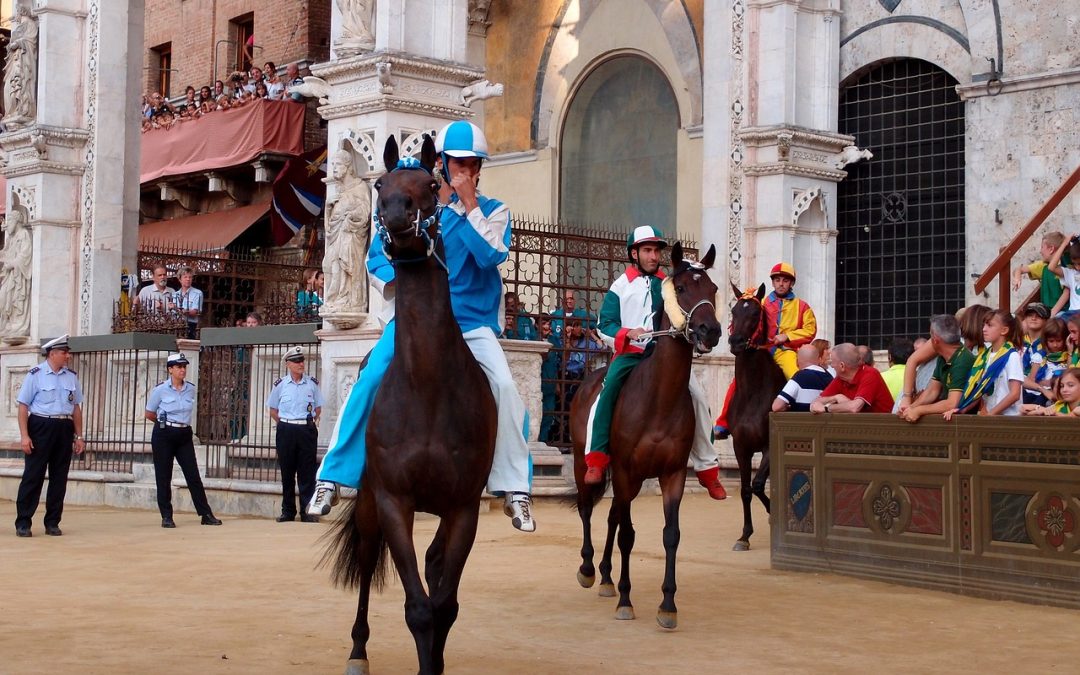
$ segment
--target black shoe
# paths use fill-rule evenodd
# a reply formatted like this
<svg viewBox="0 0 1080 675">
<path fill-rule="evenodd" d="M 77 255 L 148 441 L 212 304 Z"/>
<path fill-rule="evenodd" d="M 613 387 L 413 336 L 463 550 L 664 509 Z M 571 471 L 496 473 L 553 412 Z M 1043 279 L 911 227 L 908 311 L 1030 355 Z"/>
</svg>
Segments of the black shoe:
<svg viewBox="0 0 1080 675">
<path fill-rule="evenodd" d="M 305 514 L 301 516 L 301 522 L 306 523 L 320 523 L 320 518 L 316 516 L 313 516 Z"/>
<path fill-rule="evenodd" d="M 175 522 L 172 517 L 163 517 L 161 523 L 161 528 L 172 529 L 176 528 Z"/>
<path fill-rule="evenodd" d="M 57 526 L 45 526 L 45 533 L 50 536 L 61 536 L 63 531 Z"/>
<path fill-rule="evenodd" d="M 222 521 L 211 514 L 201 516 L 201 525 L 212 525 L 217 526 L 222 525 Z"/>
<path fill-rule="evenodd" d="M 32 533 L 29 526 L 25 526 L 21 527 L 17 526 L 16 529 L 16 535 L 19 537 L 32 537 Z"/>
<path fill-rule="evenodd" d="M 296 514 L 287 514 L 283 513 L 276 518 L 276 522 L 290 522 L 295 520 Z"/>
</svg>

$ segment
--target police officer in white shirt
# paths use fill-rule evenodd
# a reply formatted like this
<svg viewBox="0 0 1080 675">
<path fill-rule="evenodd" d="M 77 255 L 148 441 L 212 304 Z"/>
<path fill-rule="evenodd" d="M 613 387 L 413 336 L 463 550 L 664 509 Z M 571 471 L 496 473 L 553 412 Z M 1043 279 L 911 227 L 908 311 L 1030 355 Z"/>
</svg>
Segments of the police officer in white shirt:
<svg viewBox="0 0 1080 675">
<path fill-rule="evenodd" d="M 16 535 L 30 538 L 32 519 L 38 505 L 46 473 L 49 477 L 44 522 L 46 535 L 61 536 L 60 524 L 72 451 L 79 455 L 84 451 L 82 410 L 83 394 L 76 372 L 65 367 L 70 355 L 67 334 L 47 342 L 41 347 L 46 360 L 28 372 L 17 397 L 21 447 L 24 454 L 24 471 L 17 495 Z"/>
<path fill-rule="evenodd" d="M 305 355 L 301 346 L 288 348 L 282 356 L 289 374 L 275 382 L 267 401 L 271 417 L 277 424 L 276 447 L 282 483 L 282 510 L 276 522 L 292 522 L 297 515 L 296 491 L 299 487 L 301 522 L 320 522 L 318 517 L 304 513 L 303 506 L 309 503 L 314 496 L 318 431 L 317 426 L 324 401 L 316 379 L 305 374 Z"/>
<path fill-rule="evenodd" d="M 167 356 L 168 379 L 152 389 L 147 399 L 145 418 L 155 423 L 151 438 L 151 442 L 157 488 L 157 501 L 162 520 L 161 527 L 166 528 L 175 528 L 171 498 L 173 462 L 174 458 L 181 468 L 194 505 L 203 525 L 221 525 L 222 521 L 214 516 L 208 502 L 199 472 L 194 449 L 191 424 L 195 403 L 196 388 L 185 380 L 188 361 L 182 352 Z"/>
</svg>

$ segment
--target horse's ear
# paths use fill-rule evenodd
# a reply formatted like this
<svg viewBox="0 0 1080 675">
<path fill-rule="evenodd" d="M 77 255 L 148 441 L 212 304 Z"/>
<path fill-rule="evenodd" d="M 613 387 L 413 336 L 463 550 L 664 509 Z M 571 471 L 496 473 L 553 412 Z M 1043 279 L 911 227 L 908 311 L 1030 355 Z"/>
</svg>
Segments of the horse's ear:
<svg viewBox="0 0 1080 675">
<path fill-rule="evenodd" d="M 436 154 L 435 145 L 430 135 L 424 134 L 421 148 L 420 159 L 420 163 L 429 173 L 433 173 L 436 161 Z"/>
<path fill-rule="evenodd" d="M 399 149 L 395 137 L 391 134 L 388 138 L 384 147 L 383 159 L 385 170 L 388 172 L 394 170 L 397 165 L 399 158 Z"/>
<path fill-rule="evenodd" d="M 683 261 L 683 250 L 681 242 L 676 241 L 673 245 L 671 253 L 672 269 L 675 270 L 680 267 Z"/>
<path fill-rule="evenodd" d="M 736 300 L 741 299 L 744 292 L 738 288 L 734 283 L 729 281 L 733 293 Z"/>
<path fill-rule="evenodd" d="M 714 264 L 716 252 L 715 249 L 715 245 L 710 245 L 710 247 L 704 258 L 700 261 L 703 266 L 707 269 L 711 268 Z"/>
<path fill-rule="evenodd" d="M 763 299 L 765 296 L 766 291 L 766 287 L 764 283 L 761 283 L 757 291 L 756 296 L 759 301 Z"/>
</svg>

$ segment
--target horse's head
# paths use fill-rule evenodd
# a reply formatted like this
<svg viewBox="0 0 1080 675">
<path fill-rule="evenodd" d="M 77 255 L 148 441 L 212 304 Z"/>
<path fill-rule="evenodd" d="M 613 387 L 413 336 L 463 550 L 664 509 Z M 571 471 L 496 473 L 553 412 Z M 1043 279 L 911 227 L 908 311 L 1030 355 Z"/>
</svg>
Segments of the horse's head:
<svg viewBox="0 0 1080 675">
<path fill-rule="evenodd" d="M 707 273 L 715 258 L 715 247 L 711 246 L 703 259 L 699 262 L 684 258 L 681 243 L 676 242 L 671 250 L 672 273 L 663 283 L 662 290 L 666 317 L 672 328 L 682 333 L 698 353 L 707 353 L 718 343 L 721 335 L 721 327 L 716 315 L 715 300 L 717 288 Z"/>
<path fill-rule="evenodd" d="M 765 285 L 761 284 L 755 293 L 751 288 L 743 292 L 733 284 L 730 284 L 737 301 L 731 309 L 731 323 L 729 327 L 729 343 L 732 353 L 738 354 L 749 348 L 755 348 L 761 346 L 767 337 L 766 315 L 762 300 L 765 295 Z"/>
<path fill-rule="evenodd" d="M 393 258 L 407 259 L 431 256 L 438 231 L 437 204 L 438 186 L 433 175 L 436 159 L 435 144 L 425 133 L 419 161 L 412 157 L 400 158 L 396 139 L 391 135 L 385 145 L 383 159 L 387 172 L 376 181 L 375 188 L 377 192 L 376 217 L 386 244 L 387 253 Z"/>
</svg>

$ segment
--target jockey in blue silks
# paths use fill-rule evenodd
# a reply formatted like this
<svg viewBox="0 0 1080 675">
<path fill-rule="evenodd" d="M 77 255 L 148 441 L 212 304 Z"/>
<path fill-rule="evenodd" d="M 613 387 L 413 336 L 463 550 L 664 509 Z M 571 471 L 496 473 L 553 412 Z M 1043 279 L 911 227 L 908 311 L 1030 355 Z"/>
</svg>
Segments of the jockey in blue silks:
<svg viewBox="0 0 1080 675">
<path fill-rule="evenodd" d="M 531 463 L 524 434 L 527 413 L 498 340 L 502 281 L 498 266 L 507 259 L 511 235 L 510 210 L 501 202 L 476 192 L 482 160 L 488 157 L 486 137 L 478 127 L 466 121 L 455 121 L 444 128 L 435 139 L 442 179 L 439 192 L 441 233 L 449 276 L 452 309 L 466 342 L 488 378 L 499 411 L 495 452 L 487 489 L 494 494 L 505 493 L 504 511 L 517 529 L 530 532 L 537 528 L 531 513 Z M 369 355 L 338 417 L 327 451 L 319 470 L 315 494 L 306 511 L 312 515 L 326 515 L 338 500 L 337 485 L 358 488 L 365 464 L 367 422 L 380 383 L 393 357 L 396 322 L 392 318 Z M 374 287 L 392 302 L 394 291 L 394 267 L 383 251 L 382 239 L 377 236 L 368 253 L 367 267 Z M 414 158 L 403 158 L 398 169 L 421 169 Z"/>
</svg>

